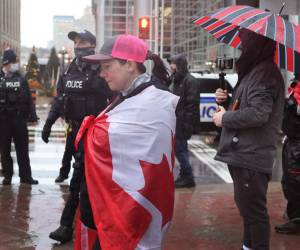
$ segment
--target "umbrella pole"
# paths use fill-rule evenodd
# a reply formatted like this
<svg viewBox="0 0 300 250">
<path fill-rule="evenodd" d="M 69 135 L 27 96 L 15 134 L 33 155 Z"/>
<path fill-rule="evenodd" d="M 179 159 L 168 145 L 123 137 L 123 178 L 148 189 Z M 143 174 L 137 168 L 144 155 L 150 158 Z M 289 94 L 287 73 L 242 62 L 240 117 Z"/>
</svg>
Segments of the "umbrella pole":
<svg viewBox="0 0 300 250">
<path fill-rule="evenodd" d="M 227 88 L 225 81 L 226 72 L 225 74 L 222 70 L 219 74 L 220 88 L 224 90 L 228 89 Z"/>
<path fill-rule="evenodd" d="M 286 4 L 286 2 L 284 2 L 283 1 L 282 6 L 279 12 L 279 14 L 280 16 Z"/>
</svg>

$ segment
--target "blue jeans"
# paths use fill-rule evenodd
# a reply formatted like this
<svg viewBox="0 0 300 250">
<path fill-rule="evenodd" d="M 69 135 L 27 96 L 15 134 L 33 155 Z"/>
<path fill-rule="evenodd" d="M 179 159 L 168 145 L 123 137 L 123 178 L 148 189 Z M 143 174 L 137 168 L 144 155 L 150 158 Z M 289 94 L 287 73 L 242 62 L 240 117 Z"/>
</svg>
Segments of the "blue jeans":
<svg viewBox="0 0 300 250">
<path fill-rule="evenodd" d="M 189 161 L 189 157 L 187 144 L 187 140 L 185 139 L 176 137 L 175 144 L 175 155 L 180 164 L 180 176 L 185 177 L 193 177 L 192 168 Z"/>
</svg>

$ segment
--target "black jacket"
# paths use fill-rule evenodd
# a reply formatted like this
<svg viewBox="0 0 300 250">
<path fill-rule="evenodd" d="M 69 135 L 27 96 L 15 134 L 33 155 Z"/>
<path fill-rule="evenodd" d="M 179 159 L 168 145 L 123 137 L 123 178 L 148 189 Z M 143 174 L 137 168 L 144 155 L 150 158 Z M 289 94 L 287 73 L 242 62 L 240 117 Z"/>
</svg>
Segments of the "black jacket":
<svg viewBox="0 0 300 250">
<path fill-rule="evenodd" d="M 1 83 L 0 90 L 0 114 L 1 118 L 6 117 L 13 115 L 18 115 L 31 122 L 37 121 L 37 118 L 30 91 L 28 83 L 24 77 L 18 72 L 13 73 L 8 76 L 5 76 L 4 72 L 0 70 L 0 85 Z M 15 84 L 16 88 L 12 87 L 11 89 L 7 84 Z"/>
<path fill-rule="evenodd" d="M 231 112 L 232 104 L 229 106 L 229 110 L 223 116 L 222 121 L 223 127 L 218 150 L 215 159 L 234 166 L 246 168 L 265 173 L 271 174 L 274 161 L 276 154 L 276 149 L 279 137 L 279 133 L 282 120 L 284 103 L 284 82 L 277 66 L 273 61 L 265 61 L 257 65 L 248 73 L 244 76 L 239 85 L 235 90 L 233 96 L 233 101 L 239 98 L 239 108 Z"/>
<path fill-rule="evenodd" d="M 293 95 L 292 95 L 286 100 L 285 105 L 284 114 L 282 126 L 282 130 L 285 135 L 290 139 L 300 139 L 300 114 L 297 113 L 298 105 Z"/>
<path fill-rule="evenodd" d="M 67 70 L 59 79 L 57 86 L 57 95 L 54 99 L 50 110 L 47 119 L 47 123 L 51 125 L 60 117 L 66 118 L 67 108 L 73 112 L 79 112 L 79 109 L 86 108 L 83 115 L 97 115 L 101 111 L 107 106 L 108 102 L 112 97 L 112 92 L 109 88 L 105 80 L 99 77 L 99 65 L 86 65 L 81 71 L 74 61 L 71 64 Z M 78 93 L 68 93 L 68 85 L 69 79 L 76 79 L 77 76 L 81 79 L 85 79 L 88 83 L 88 87 L 82 93 L 78 91 Z M 66 107 L 66 100 L 69 99 L 70 101 L 72 96 L 76 96 L 79 99 L 84 99 L 81 105 L 80 101 L 75 108 L 75 102 L 69 102 L 68 107 Z M 85 101 L 92 102 L 87 105 Z M 75 119 L 81 121 L 83 117 L 78 118 L 80 119 Z M 68 123 L 72 118 L 67 120 Z"/>
<path fill-rule="evenodd" d="M 176 115 L 177 119 L 176 124 L 176 137 L 180 138 L 189 139 L 192 135 L 195 127 L 199 121 L 199 93 L 198 88 L 197 81 L 188 71 L 186 58 L 183 56 L 178 56 L 170 59 L 175 63 L 177 67 L 177 71 L 173 76 L 173 81 L 170 87 L 172 93 L 180 97 L 176 110 Z"/>
</svg>

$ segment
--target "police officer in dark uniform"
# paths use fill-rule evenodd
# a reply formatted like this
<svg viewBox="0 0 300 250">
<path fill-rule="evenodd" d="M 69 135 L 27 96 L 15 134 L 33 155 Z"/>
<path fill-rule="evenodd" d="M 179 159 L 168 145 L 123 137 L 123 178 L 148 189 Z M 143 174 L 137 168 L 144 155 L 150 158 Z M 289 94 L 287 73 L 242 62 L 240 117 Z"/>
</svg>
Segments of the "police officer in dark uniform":
<svg viewBox="0 0 300 250">
<path fill-rule="evenodd" d="M 42 132 L 42 139 L 47 143 L 49 138 L 52 126 L 61 115 L 69 125 L 71 130 L 68 134 L 66 148 L 75 157 L 74 170 L 70 185 L 70 194 L 62 214 L 59 228 L 50 233 L 49 237 L 63 243 L 72 239 L 72 227 L 75 214 L 79 200 L 79 194 L 83 170 L 78 163 L 77 158 L 74 147 L 74 141 L 83 118 L 88 115 L 96 115 L 106 107 L 111 96 L 111 92 L 108 87 L 107 83 L 103 79 L 99 77 L 99 71 L 100 69 L 98 65 L 89 65 L 82 61 L 82 57 L 96 53 L 95 52 L 96 39 L 93 34 L 86 30 L 82 32 L 77 32 L 73 31 L 68 34 L 69 39 L 74 40 L 74 46 L 75 58 L 70 65 L 66 72 L 61 76 L 57 86 L 57 93 Z M 60 176 L 66 179 L 68 170 L 61 170 Z"/>
<path fill-rule="evenodd" d="M 28 84 L 26 80 L 21 75 L 19 72 L 19 65 L 17 61 L 17 57 L 13 50 L 8 49 L 3 52 L 2 68 L 0 75 L 0 129 L 1 133 L 0 137 L 1 157 L 2 170 L 4 177 L 2 184 L 10 186 L 13 174 L 13 161 L 11 155 L 11 142 L 14 141 L 19 169 L 20 182 L 27 184 L 38 184 L 38 181 L 33 179 L 32 176 L 29 155 L 29 141 L 26 121 L 36 122 L 37 118 L 33 108 L 32 109 L 33 104 Z"/>
<path fill-rule="evenodd" d="M 297 74 L 289 89 L 290 94 L 286 102 L 282 129 L 285 135 L 285 137 L 282 152 L 282 166 L 283 168 L 282 185 L 283 192 L 287 200 L 286 217 L 288 218 L 288 222 L 275 226 L 275 231 L 278 233 L 282 233 L 293 234 L 300 233 L 300 76 Z"/>
</svg>

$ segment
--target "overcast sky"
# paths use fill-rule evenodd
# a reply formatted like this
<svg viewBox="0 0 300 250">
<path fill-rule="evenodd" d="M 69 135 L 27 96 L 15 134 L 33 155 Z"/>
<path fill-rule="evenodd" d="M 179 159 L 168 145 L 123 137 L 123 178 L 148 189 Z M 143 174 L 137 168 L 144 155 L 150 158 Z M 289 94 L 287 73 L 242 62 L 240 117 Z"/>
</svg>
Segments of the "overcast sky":
<svg viewBox="0 0 300 250">
<path fill-rule="evenodd" d="M 25 46 L 31 47 L 34 45 L 37 47 L 47 47 L 47 42 L 53 39 L 53 15 L 71 15 L 76 17 L 74 18 L 78 18 L 82 16 L 84 8 L 91 5 L 91 0 L 21 0 L 21 44 Z"/>
</svg>

